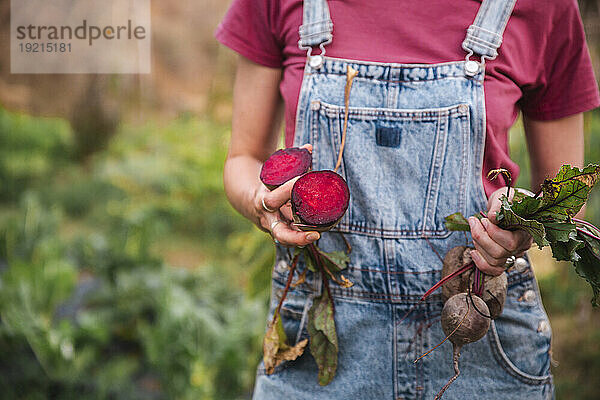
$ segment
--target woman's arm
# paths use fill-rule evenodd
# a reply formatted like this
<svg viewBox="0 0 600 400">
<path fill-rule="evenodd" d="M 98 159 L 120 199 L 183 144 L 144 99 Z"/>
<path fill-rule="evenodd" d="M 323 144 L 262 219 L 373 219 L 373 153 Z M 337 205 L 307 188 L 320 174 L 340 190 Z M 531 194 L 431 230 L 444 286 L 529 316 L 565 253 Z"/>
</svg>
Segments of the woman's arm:
<svg viewBox="0 0 600 400">
<path fill-rule="evenodd" d="M 545 178 L 554 177 L 561 165 L 566 164 L 581 167 L 584 161 L 584 150 L 583 117 L 581 113 L 556 120 L 546 121 L 537 121 L 524 117 L 524 124 L 530 158 L 532 187 L 535 193 Z M 472 253 L 474 261 L 479 269 L 488 274 L 497 275 L 501 273 L 507 257 L 522 252 L 530 247 L 532 243 L 531 236 L 524 231 L 507 231 L 496 226 L 495 213 L 500 210 L 500 196 L 506 192 L 506 188 L 501 188 L 490 196 L 488 204 L 488 213 L 489 219 L 484 218 L 480 221 L 476 218 L 468 218 L 475 247 L 477 251 Z M 585 212 L 582 208 L 578 216 Z"/>
<path fill-rule="evenodd" d="M 234 88 L 232 132 L 230 145 L 224 169 L 224 183 L 226 195 L 234 208 L 264 231 L 270 232 L 281 243 L 287 245 L 305 245 L 318 239 L 319 235 L 315 232 L 298 232 L 286 223 L 290 218 L 289 209 L 282 208 L 289 199 L 293 180 L 270 192 L 264 186 L 259 178 L 260 171 L 262 164 L 276 149 L 280 135 L 283 112 L 283 105 L 279 92 L 282 70 L 261 66 L 240 55 L 238 63 Z M 262 205 L 263 199 L 266 206 L 276 212 L 267 212 Z M 271 226 L 278 220 L 285 222 L 276 224 L 271 232 Z"/>
<path fill-rule="evenodd" d="M 535 193 L 544 179 L 554 177 L 563 163 L 582 168 L 584 161 L 583 113 L 580 113 L 560 119 L 548 121 L 537 121 L 524 117 L 524 124 L 530 158 L 532 191 Z"/>
</svg>

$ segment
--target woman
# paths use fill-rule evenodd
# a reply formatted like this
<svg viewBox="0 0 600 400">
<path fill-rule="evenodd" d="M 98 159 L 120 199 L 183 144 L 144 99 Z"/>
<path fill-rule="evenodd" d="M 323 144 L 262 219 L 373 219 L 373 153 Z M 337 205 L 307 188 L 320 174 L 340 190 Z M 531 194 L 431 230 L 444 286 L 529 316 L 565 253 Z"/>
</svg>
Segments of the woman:
<svg viewBox="0 0 600 400">
<path fill-rule="evenodd" d="M 494 225 L 500 195 L 507 192 L 502 180 L 489 181 L 485 178 L 489 170 L 504 166 L 516 177 L 519 169 L 508 157 L 507 132 L 522 110 L 530 154 L 534 187 L 564 163 L 583 164 L 582 112 L 598 106 L 599 100 L 575 0 L 546 2 L 543 9 L 534 0 L 504 1 L 414 1 L 236 0 L 218 29 L 216 38 L 241 54 L 235 82 L 232 138 L 224 174 L 226 194 L 235 208 L 280 243 L 272 283 L 271 314 L 285 281 L 287 258 L 283 246 L 303 246 L 319 239 L 319 247 L 327 251 L 345 249 L 343 234 L 353 248 L 347 274 L 354 287 L 333 289 L 339 344 L 339 364 L 336 378 L 324 388 L 317 384 L 315 364 L 308 352 L 269 375 L 259 366 L 254 399 L 349 399 L 403 399 L 432 398 L 452 374 L 449 343 L 416 363 L 412 361 L 444 339 L 438 320 L 442 304 L 438 296 L 418 304 L 408 319 L 402 317 L 440 277 L 441 263 L 438 255 L 466 242 L 463 234 L 446 231 L 443 217 L 459 210 L 469 216 L 484 210 L 490 218 L 470 219 L 475 265 L 486 274 L 502 274 L 508 257 L 521 255 L 531 244 L 531 237 L 523 231 L 509 232 Z M 527 258 L 521 258 L 509 272 L 509 290 L 504 312 L 483 339 L 466 347 L 461 358 L 462 376 L 446 391 L 445 398 L 552 398 L 553 389 L 550 371 L 550 329 Z M 307 145 L 313 152 L 313 169 L 332 169 L 338 154 L 344 116 L 344 90 L 349 66 L 358 72 L 350 92 L 347 137 L 340 173 L 348 180 L 351 196 L 350 209 L 331 233 L 299 232 L 290 225 L 289 199 L 292 181 L 269 193 L 258 179 L 261 164 L 277 147 L 281 122 L 285 115 L 286 145 Z M 306 312 L 320 289 L 318 275 L 309 273 L 305 282 L 290 293 L 281 312 L 288 338 L 295 342 L 306 336 Z"/>
</svg>

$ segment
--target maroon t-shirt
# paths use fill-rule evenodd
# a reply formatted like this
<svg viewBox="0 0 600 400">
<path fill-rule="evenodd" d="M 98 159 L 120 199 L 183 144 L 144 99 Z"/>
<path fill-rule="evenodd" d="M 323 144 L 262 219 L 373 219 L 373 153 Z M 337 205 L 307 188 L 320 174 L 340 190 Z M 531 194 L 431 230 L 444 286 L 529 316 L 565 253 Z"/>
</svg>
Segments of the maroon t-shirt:
<svg viewBox="0 0 600 400">
<path fill-rule="evenodd" d="M 520 110 L 530 118 L 538 120 L 552 120 L 592 109 L 600 105 L 600 100 L 576 0 L 554 0 L 550 1 L 518 0 L 506 28 L 498 57 L 486 63 L 485 92 L 487 134 L 484 153 L 483 176 L 491 169 L 502 167 L 509 169 L 516 178 L 520 170 L 508 155 L 508 131 L 515 121 Z M 418 0 L 399 1 L 395 0 L 328 0 L 333 25 L 333 42 L 326 47 L 328 56 L 357 60 L 402 63 L 435 63 L 463 60 L 466 52 L 461 48 L 468 26 L 473 22 L 480 4 L 478 0 L 432 0 L 425 2 Z M 298 29 L 302 22 L 302 0 L 235 0 L 216 31 L 216 39 L 256 63 L 273 68 L 284 68 L 280 89 L 285 105 L 286 146 L 293 143 L 296 110 L 306 56 L 306 52 L 298 48 Z M 504 184 L 500 179 L 492 182 L 482 177 L 487 195 Z"/>
</svg>

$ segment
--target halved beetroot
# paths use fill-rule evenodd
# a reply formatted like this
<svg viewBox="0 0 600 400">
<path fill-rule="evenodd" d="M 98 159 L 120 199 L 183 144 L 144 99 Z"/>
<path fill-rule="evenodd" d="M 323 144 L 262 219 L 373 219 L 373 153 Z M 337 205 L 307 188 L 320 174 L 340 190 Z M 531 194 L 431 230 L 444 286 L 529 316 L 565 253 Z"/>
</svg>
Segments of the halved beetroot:
<svg viewBox="0 0 600 400">
<path fill-rule="evenodd" d="M 298 227 L 303 230 L 310 230 L 325 231 L 330 229 L 337 224 L 348 208 L 350 195 L 346 181 L 334 171 L 315 171 L 307 173 L 297 180 L 292 188 L 291 199 L 294 220 Z"/>
<path fill-rule="evenodd" d="M 276 188 L 291 179 L 310 171 L 312 164 L 312 157 L 310 152 L 304 148 L 289 148 L 278 150 L 274 153 L 266 160 L 261 169 L 260 178 L 264 185 L 271 190 Z"/>
</svg>

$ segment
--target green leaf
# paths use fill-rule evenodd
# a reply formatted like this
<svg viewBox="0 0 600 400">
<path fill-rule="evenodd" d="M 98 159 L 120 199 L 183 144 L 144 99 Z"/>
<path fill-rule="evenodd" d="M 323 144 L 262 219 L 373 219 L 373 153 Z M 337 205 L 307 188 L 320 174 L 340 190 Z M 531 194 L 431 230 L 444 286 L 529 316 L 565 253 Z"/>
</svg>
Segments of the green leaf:
<svg viewBox="0 0 600 400">
<path fill-rule="evenodd" d="M 545 229 L 543 224 L 535 220 L 528 220 L 514 213 L 511 204 L 504 194 L 501 198 L 502 205 L 497 217 L 498 225 L 504 229 L 521 229 L 526 231 L 532 235 L 533 239 L 540 249 L 541 248 L 550 244 L 545 236 L 546 234 Z"/>
<path fill-rule="evenodd" d="M 563 165 L 556 176 L 553 180 L 546 180 L 542 186 L 543 194 L 540 206 L 535 212 L 536 219 L 544 218 L 553 219 L 566 219 L 571 216 L 577 214 L 587 199 L 589 193 L 600 177 L 600 166 L 596 165 L 590 165 L 582 170 L 576 167 L 572 167 L 568 165 Z"/>
<path fill-rule="evenodd" d="M 570 261 L 574 262 L 580 258 L 575 251 L 579 248 L 583 246 L 584 242 L 578 239 L 575 224 L 567 222 L 545 222 L 543 223 L 546 233 L 546 237 L 550 243 L 552 249 L 553 257 L 559 261 Z"/>
<path fill-rule="evenodd" d="M 561 261 L 569 261 L 574 262 L 580 259 L 580 257 L 577 253 L 576 250 L 584 246 L 584 242 L 578 239 L 576 233 L 571 233 L 569 241 L 562 241 L 550 242 L 551 247 L 553 256 L 556 260 Z"/>
<path fill-rule="evenodd" d="M 459 212 L 458 212 L 445 217 L 445 224 L 447 229 L 451 231 L 470 231 L 470 227 L 467 219 Z"/>
<path fill-rule="evenodd" d="M 325 252 L 317 248 L 319 252 L 323 257 L 322 258 L 330 272 L 335 273 L 339 272 L 347 268 L 347 264 L 349 263 L 350 259 L 348 255 L 345 252 L 341 251 Z"/>
<path fill-rule="evenodd" d="M 314 302 L 308 314 L 309 318 L 307 327 L 310 337 L 310 350 L 318 366 L 319 371 L 318 376 L 319 384 L 323 386 L 329 384 L 335 375 L 337 367 L 338 341 L 335 327 L 333 301 L 328 294 L 328 290 L 323 290 L 322 295 L 314 300 Z"/>
<path fill-rule="evenodd" d="M 572 223 L 566 222 L 543 222 L 546 234 L 546 238 L 551 242 L 555 242 L 557 241 L 564 242 L 568 242 L 572 239 L 576 237 L 576 225 Z M 575 236 L 572 235 L 575 234 Z"/>
<path fill-rule="evenodd" d="M 306 266 L 310 271 L 315 272 L 317 271 L 316 264 L 315 260 L 313 258 L 311 252 L 307 249 L 309 248 L 303 248 L 303 253 L 305 261 Z"/>
<path fill-rule="evenodd" d="M 542 200 L 523 194 L 517 191 L 513 198 L 512 203 L 512 208 L 513 212 L 519 216 L 526 219 L 532 219 L 531 217 L 535 215 L 536 212 L 540 207 L 542 203 Z"/>
<path fill-rule="evenodd" d="M 574 262 L 576 272 L 591 285 L 593 292 L 592 304 L 596 307 L 600 305 L 599 301 L 600 297 L 600 242 L 596 239 L 582 235 L 578 236 L 585 241 L 585 246 L 578 249 L 577 253 L 580 258 Z"/>
</svg>

